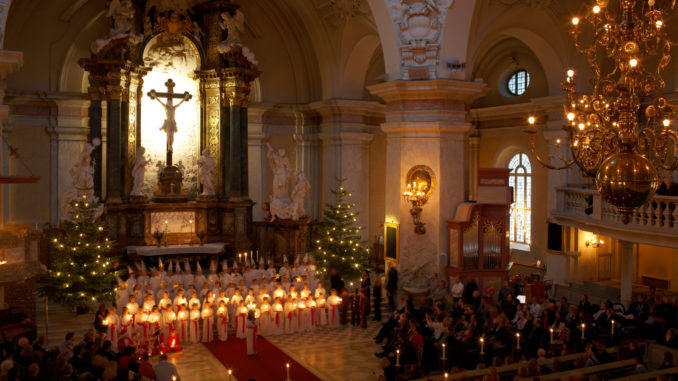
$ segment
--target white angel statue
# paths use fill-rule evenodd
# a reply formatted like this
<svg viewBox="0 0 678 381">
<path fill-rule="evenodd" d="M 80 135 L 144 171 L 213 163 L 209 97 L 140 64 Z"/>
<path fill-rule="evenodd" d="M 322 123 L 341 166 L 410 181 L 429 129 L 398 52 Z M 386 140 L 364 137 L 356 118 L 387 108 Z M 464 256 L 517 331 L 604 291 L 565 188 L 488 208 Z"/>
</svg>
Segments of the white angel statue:
<svg viewBox="0 0 678 381">
<path fill-rule="evenodd" d="M 139 148 L 134 166 L 132 170 L 133 183 L 132 190 L 130 194 L 132 196 L 143 196 L 142 190 L 144 183 L 144 177 L 147 165 L 153 161 L 145 157 L 145 149 L 143 146 Z"/>
<path fill-rule="evenodd" d="M 199 169 L 199 175 L 198 175 L 200 183 L 203 185 L 203 189 L 202 196 L 213 196 L 216 194 L 215 190 L 214 171 L 216 168 L 216 164 L 214 159 L 210 155 L 209 149 L 203 149 L 201 158 L 197 162 Z"/>
</svg>

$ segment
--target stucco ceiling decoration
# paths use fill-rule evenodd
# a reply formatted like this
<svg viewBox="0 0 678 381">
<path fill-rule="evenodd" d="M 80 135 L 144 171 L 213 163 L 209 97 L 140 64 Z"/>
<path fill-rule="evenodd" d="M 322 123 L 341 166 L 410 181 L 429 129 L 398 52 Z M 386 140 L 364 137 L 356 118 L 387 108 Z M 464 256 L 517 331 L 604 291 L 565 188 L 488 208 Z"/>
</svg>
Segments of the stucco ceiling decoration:
<svg viewBox="0 0 678 381">
<path fill-rule="evenodd" d="M 438 79 L 439 71 L 440 49 L 440 35 L 449 9 L 452 5 L 454 0 L 388 0 L 389 10 L 393 21 L 397 26 L 400 40 L 401 72 L 402 79 Z"/>
<path fill-rule="evenodd" d="M 315 0 L 314 4 L 316 8 L 322 16 L 324 20 L 328 22 L 333 26 L 340 26 L 355 18 L 363 16 L 371 18 L 371 14 L 367 0 Z"/>
<path fill-rule="evenodd" d="M 517 5 L 526 5 L 530 6 L 534 8 L 546 8 L 550 6 L 553 0 L 495 0 L 502 4 L 510 6 Z"/>
</svg>

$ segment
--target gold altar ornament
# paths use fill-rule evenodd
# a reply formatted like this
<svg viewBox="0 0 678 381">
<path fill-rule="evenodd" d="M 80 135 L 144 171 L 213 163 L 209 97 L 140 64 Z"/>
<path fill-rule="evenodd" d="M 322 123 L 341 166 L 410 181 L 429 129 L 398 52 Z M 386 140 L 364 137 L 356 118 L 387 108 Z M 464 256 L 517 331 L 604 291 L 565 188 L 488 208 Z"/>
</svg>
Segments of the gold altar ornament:
<svg viewBox="0 0 678 381">
<path fill-rule="evenodd" d="M 572 17 L 570 33 L 573 37 L 577 51 L 586 55 L 593 74 L 593 91 L 588 94 L 576 93 L 576 72 L 572 69 L 568 70 L 562 85 L 569 102 L 564 106 L 567 122 L 563 127 L 572 159 L 565 157 L 561 151 L 561 139 L 556 140 L 556 153 L 544 159 L 536 153 L 534 140 L 537 118 L 531 115 L 528 120 L 529 128 L 524 131 L 532 135 L 532 152 L 540 163 L 549 169 L 565 169 L 576 163 L 585 175 L 595 179 L 597 188 L 604 200 L 616 207 L 624 224 L 628 223 L 635 208 L 648 202 L 655 194 L 660 178 L 677 169 L 676 147 L 678 136 L 672 125 L 677 115 L 663 94 L 665 83 L 661 76 L 671 60 L 671 42 L 665 21 L 668 14 L 674 10 L 676 2 L 665 2 L 661 7 L 653 1 L 620 0 L 616 1 L 598 0 L 585 17 Z M 587 47 L 581 42 L 581 35 L 592 36 L 593 41 Z M 610 57 L 615 65 L 610 65 L 607 59 L 601 57 Z"/>
</svg>

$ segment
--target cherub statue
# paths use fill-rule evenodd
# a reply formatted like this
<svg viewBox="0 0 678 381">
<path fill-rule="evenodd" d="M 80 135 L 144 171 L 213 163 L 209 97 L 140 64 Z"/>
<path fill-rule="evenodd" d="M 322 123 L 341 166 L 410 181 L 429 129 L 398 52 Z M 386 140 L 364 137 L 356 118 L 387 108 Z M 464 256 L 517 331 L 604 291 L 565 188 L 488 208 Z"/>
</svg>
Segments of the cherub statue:
<svg viewBox="0 0 678 381">
<path fill-rule="evenodd" d="M 129 34 L 132 30 L 135 11 L 131 0 L 110 0 L 109 7 L 106 16 L 112 19 L 113 25 L 110 30 L 109 37 L 113 37 L 119 35 Z"/>
<path fill-rule="evenodd" d="M 240 43 L 240 34 L 244 33 L 245 29 L 244 25 L 245 21 L 244 14 L 238 9 L 233 16 L 230 13 L 226 12 L 221 13 L 221 17 L 220 26 L 223 29 L 227 29 L 228 31 L 227 39 L 221 43 L 227 45 L 231 44 Z"/>
<path fill-rule="evenodd" d="M 145 149 L 143 146 L 139 148 L 134 166 L 132 170 L 133 184 L 132 190 L 130 194 L 132 196 L 143 196 L 142 190 L 144 183 L 144 177 L 146 169 L 146 166 L 152 162 L 152 160 L 145 157 Z"/>
<path fill-rule="evenodd" d="M 213 196 L 217 193 L 215 192 L 214 175 L 214 171 L 216 167 L 216 164 L 214 160 L 210 155 L 209 149 L 203 149 L 201 157 L 197 162 L 199 167 L 199 175 L 198 175 L 200 183 L 203 185 L 203 191 L 201 195 L 208 196 Z"/>
</svg>

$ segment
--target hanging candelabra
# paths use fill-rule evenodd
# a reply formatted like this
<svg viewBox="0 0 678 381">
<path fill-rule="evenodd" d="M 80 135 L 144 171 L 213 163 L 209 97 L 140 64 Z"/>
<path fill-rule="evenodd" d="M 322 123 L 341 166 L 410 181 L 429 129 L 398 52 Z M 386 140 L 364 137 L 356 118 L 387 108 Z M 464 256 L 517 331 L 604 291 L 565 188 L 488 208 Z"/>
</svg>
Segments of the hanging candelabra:
<svg viewBox="0 0 678 381">
<path fill-rule="evenodd" d="M 567 158 L 560 149 L 564 142 L 556 140 L 556 153 L 545 158 L 537 154 L 534 141 L 536 118 L 530 115 L 527 133 L 531 134 L 532 152 L 540 163 L 551 169 L 565 169 L 576 163 L 586 176 L 595 178 L 596 186 L 603 199 L 617 208 L 623 223 L 627 224 L 634 209 L 651 200 L 657 188 L 660 174 L 673 172 L 678 166 L 676 155 L 677 134 L 672 125 L 676 114 L 663 94 L 665 83 L 661 76 L 671 59 L 671 48 L 674 44 L 669 38 L 665 23 L 666 15 L 674 10 L 676 1 L 661 1 L 661 6 L 654 1 L 620 0 L 616 1 L 598 0 L 585 17 L 573 17 L 570 31 L 578 52 L 585 54 L 593 75 L 591 92 L 587 94 L 576 94 L 576 73 L 571 68 L 562 84 L 569 103 L 564 106 L 568 122 L 564 126 L 571 156 Z M 584 46 L 581 35 L 592 36 L 592 44 Z M 613 65 L 608 65 L 605 60 L 612 61 Z"/>
</svg>

